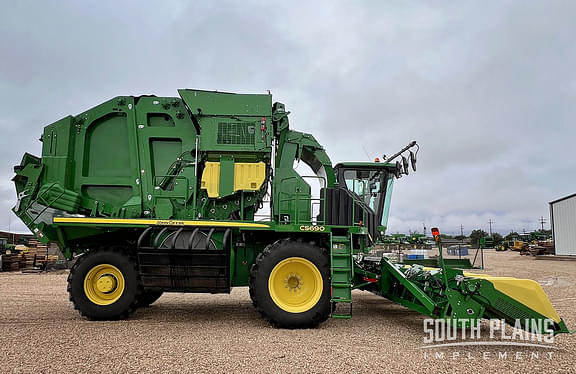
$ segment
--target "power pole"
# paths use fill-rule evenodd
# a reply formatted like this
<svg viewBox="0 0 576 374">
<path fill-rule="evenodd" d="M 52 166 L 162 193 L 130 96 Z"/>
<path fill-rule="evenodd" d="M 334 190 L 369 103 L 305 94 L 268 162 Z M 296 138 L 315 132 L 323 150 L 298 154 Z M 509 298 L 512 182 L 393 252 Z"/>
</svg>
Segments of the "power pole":
<svg viewBox="0 0 576 374">
<path fill-rule="evenodd" d="M 426 228 L 425 223 L 421 223 L 423 224 L 423 233 L 426 238 L 426 233 L 427 235 L 426 231 Z"/>
<path fill-rule="evenodd" d="M 494 220 L 493 222 L 490 218 L 488 222 L 489 224 L 489 229 L 490 235 L 492 238 L 492 223 L 494 223 Z"/>
<path fill-rule="evenodd" d="M 461 224 L 460 226 L 461 236 L 465 236 L 463 234 L 463 225 Z"/>
<path fill-rule="evenodd" d="M 544 224 L 546 223 L 546 219 L 545 219 L 541 216 L 540 220 L 539 221 L 541 225 L 541 231 L 544 231 Z"/>
</svg>

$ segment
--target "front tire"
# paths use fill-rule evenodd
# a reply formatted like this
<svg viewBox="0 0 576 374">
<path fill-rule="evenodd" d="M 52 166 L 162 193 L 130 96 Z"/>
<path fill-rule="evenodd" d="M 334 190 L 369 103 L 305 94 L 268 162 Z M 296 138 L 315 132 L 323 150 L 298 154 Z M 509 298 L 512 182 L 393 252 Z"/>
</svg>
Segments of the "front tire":
<svg viewBox="0 0 576 374">
<path fill-rule="evenodd" d="M 330 262 L 326 251 L 316 245 L 288 240 L 281 240 L 267 247 L 257 258 L 251 270 L 250 283 L 250 293 L 252 302 L 263 318 L 275 326 L 282 328 L 312 328 L 323 322 L 329 317 L 331 309 L 330 294 Z"/>
<path fill-rule="evenodd" d="M 142 291 L 135 260 L 126 252 L 120 249 L 101 249 L 90 251 L 79 257 L 70 272 L 68 279 L 68 289 L 70 300 L 81 315 L 91 320 L 116 320 L 128 317 L 137 307 L 137 300 Z"/>
</svg>

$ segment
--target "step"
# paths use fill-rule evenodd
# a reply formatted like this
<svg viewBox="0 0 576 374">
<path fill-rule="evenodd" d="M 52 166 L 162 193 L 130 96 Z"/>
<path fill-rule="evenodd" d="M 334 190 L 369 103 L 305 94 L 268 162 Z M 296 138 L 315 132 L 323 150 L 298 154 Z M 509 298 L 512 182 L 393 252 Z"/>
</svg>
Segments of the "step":
<svg viewBox="0 0 576 374">
<path fill-rule="evenodd" d="M 351 283 L 350 274 L 350 270 L 349 268 L 345 269 L 333 268 L 332 275 L 332 285 L 337 284 L 346 284 L 350 285 Z"/>
<path fill-rule="evenodd" d="M 332 301 L 337 302 L 351 302 L 351 289 L 349 284 L 333 284 L 332 287 L 332 298 L 331 296 Z"/>
<path fill-rule="evenodd" d="M 339 251 L 333 250 L 332 253 L 332 257 L 343 257 L 350 258 L 352 253 L 351 252 L 350 250 L 337 250 Z"/>
<path fill-rule="evenodd" d="M 336 304 L 335 307 L 334 311 L 331 313 L 331 317 L 335 319 L 350 319 L 352 316 L 352 304 L 351 300 L 347 301 L 343 301 Z"/>
<path fill-rule="evenodd" d="M 349 238 L 346 236 L 332 236 L 332 242 L 339 243 L 347 243 L 349 242 Z"/>
</svg>

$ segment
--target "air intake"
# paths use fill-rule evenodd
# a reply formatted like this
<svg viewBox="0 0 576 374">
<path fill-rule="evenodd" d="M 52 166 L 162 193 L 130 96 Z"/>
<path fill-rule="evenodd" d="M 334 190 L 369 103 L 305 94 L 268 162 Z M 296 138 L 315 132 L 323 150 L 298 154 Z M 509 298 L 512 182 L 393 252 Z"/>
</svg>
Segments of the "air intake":
<svg viewBox="0 0 576 374">
<path fill-rule="evenodd" d="M 220 122 L 218 125 L 218 129 L 217 144 L 251 145 L 255 145 L 255 131 L 256 125 L 252 122 Z"/>
</svg>

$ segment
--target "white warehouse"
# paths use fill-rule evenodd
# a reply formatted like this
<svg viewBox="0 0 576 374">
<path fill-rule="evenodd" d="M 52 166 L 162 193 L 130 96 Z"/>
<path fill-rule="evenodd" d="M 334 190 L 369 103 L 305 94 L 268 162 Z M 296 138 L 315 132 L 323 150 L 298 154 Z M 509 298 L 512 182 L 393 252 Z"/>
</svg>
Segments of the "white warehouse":
<svg viewBox="0 0 576 374">
<path fill-rule="evenodd" d="M 556 255 L 572 255 L 576 256 L 576 193 L 551 202 L 550 203 L 550 216 Z"/>
</svg>

